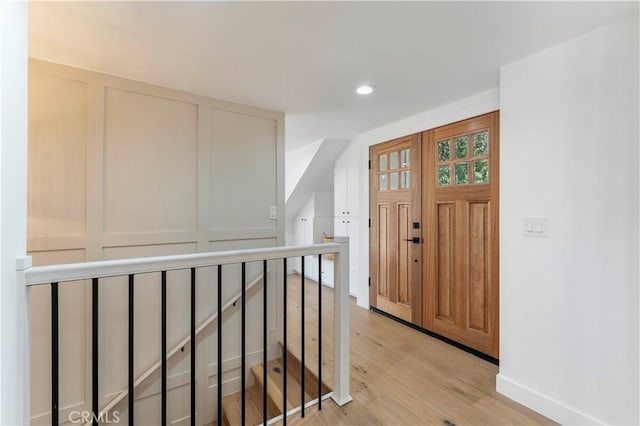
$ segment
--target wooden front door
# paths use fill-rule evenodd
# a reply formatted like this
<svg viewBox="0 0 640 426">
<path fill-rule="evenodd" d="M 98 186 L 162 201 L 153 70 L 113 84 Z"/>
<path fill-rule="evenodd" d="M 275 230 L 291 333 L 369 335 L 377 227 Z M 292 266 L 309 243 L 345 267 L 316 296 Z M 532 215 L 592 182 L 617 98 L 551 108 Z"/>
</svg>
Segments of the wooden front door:
<svg viewBox="0 0 640 426">
<path fill-rule="evenodd" d="M 424 300 L 424 324 L 425 328 L 498 359 L 498 142 L 498 111 L 431 130 L 423 133 L 423 221 L 425 225 Z"/>
<path fill-rule="evenodd" d="M 371 277 L 370 302 L 372 306 L 416 325 L 422 326 L 422 268 L 421 207 L 421 134 L 416 134 L 370 147 L 370 216 L 371 220 L 370 239 L 371 248 L 370 253 Z"/>
</svg>

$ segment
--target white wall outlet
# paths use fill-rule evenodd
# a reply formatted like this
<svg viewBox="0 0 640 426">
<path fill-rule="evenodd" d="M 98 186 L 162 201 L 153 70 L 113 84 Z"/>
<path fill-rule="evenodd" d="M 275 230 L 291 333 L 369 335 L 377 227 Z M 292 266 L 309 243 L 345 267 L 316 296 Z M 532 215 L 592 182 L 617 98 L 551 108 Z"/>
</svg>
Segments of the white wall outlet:
<svg viewBox="0 0 640 426">
<path fill-rule="evenodd" d="M 269 219 L 277 219 L 277 206 L 273 205 L 271 205 L 269 209 Z"/>
<path fill-rule="evenodd" d="M 548 219 L 545 217 L 527 217 L 523 219 L 523 227 L 522 234 L 527 237 L 542 238 L 546 238 L 548 235 Z"/>
</svg>

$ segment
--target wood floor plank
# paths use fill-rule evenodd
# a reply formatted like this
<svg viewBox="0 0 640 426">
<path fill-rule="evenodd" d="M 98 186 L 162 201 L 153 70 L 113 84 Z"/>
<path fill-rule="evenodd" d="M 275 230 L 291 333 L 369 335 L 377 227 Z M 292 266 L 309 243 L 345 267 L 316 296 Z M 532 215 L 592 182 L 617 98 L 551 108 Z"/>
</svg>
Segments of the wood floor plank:
<svg viewBox="0 0 640 426">
<path fill-rule="evenodd" d="M 350 365 L 352 402 L 340 408 L 330 400 L 323 402 L 322 412 L 313 407 L 306 410 L 306 418 L 301 418 L 299 413 L 290 416 L 287 421 L 292 424 L 331 425 L 535 425 L 555 424 L 548 419 L 508 399 L 495 391 L 496 366 L 461 350 L 387 318 L 358 307 L 353 300 L 350 305 L 351 325 Z M 288 280 L 288 349 L 289 353 L 288 408 L 298 406 L 301 392 L 299 382 L 300 374 L 301 332 L 300 277 L 292 274 Z M 309 374 L 317 374 L 318 332 L 317 284 L 307 279 L 305 285 L 305 359 Z M 333 291 L 323 287 L 322 337 L 323 382 L 330 387 L 333 382 Z M 270 394 L 275 405 L 282 405 L 282 374 L 282 360 L 278 359 L 269 363 Z M 261 393 L 252 388 L 247 405 L 253 412 L 261 408 Z M 225 399 L 225 403 L 239 412 L 239 397 Z M 307 398 L 315 397 L 314 387 L 307 386 Z M 313 380 L 306 374 L 308 384 Z M 261 369 L 253 371 L 261 376 Z M 232 423 L 239 420 L 235 418 L 229 419 Z"/>
<path fill-rule="evenodd" d="M 354 400 L 341 408 L 331 401 L 324 402 L 321 413 L 315 408 L 308 409 L 303 420 L 298 414 L 288 417 L 288 423 L 316 425 L 495 425 L 546 425 L 554 422 L 495 392 L 495 377 L 498 372 L 498 367 L 479 358 L 392 320 L 357 306 L 352 299 L 350 306 L 350 354 L 351 394 Z M 333 383 L 333 290 L 323 287 L 323 381 Z M 301 317 L 300 300 L 300 277 L 292 274 L 288 279 L 288 341 L 290 352 L 299 354 Z M 305 322 L 307 342 L 317 338 L 317 283 L 305 280 Z M 307 349 L 307 357 L 317 356 L 317 349 Z"/>
</svg>

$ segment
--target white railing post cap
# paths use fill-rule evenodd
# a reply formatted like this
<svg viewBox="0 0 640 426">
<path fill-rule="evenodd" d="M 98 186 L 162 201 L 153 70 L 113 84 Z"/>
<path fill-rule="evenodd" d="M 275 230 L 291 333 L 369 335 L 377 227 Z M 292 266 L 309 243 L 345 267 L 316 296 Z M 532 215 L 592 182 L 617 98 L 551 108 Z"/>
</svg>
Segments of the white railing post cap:
<svg viewBox="0 0 640 426">
<path fill-rule="evenodd" d="M 25 257 L 20 257 L 16 259 L 16 271 L 23 271 L 28 269 L 32 267 L 32 257 L 30 256 L 23 256 Z"/>
</svg>

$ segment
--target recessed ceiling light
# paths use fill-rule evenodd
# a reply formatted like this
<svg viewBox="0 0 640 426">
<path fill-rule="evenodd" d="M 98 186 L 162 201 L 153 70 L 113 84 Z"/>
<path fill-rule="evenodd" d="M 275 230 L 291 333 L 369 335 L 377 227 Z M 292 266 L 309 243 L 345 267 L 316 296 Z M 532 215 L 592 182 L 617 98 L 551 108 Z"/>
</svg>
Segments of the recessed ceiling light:
<svg viewBox="0 0 640 426">
<path fill-rule="evenodd" d="M 366 95 L 371 94 L 374 90 L 374 88 L 372 86 L 368 85 L 362 85 L 356 89 L 356 93 L 360 94 L 361 95 Z"/>
</svg>

